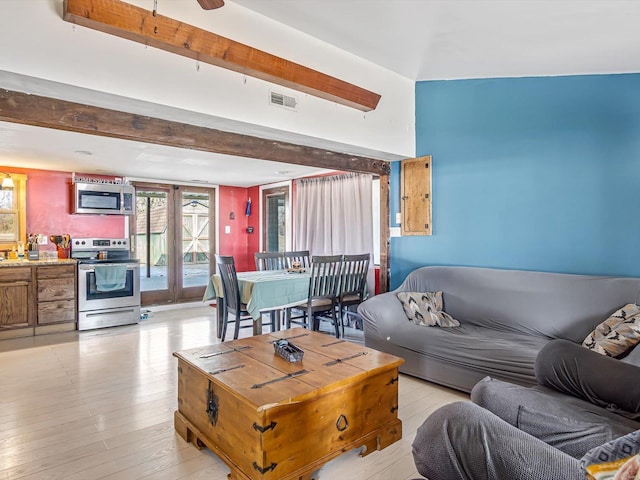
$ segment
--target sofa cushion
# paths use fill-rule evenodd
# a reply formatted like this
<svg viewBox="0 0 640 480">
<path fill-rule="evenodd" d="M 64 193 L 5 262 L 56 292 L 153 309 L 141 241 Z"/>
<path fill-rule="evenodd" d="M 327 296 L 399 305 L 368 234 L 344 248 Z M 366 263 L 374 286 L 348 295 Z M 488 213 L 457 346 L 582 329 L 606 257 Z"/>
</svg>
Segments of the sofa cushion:
<svg viewBox="0 0 640 480">
<path fill-rule="evenodd" d="M 628 304 L 619 309 L 603 322 L 596 327 L 583 341 L 582 345 L 601 354 L 613 357 L 617 357 L 623 354 L 640 342 L 640 306 L 633 304 Z"/>
<path fill-rule="evenodd" d="M 429 266 L 414 270 L 399 287 L 398 291 L 417 292 L 443 291 L 446 312 L 464 324 L 474 324 L 500 330 L 549 338 L 562 338 L 581 343 L 589 332 L 622 305 L 640 301 L 640 278 L 628 277 L 606 277 L 470 267 L 443 267 Z"/>
<path fill-rule="evenodd" d="M 637 346 L 630 350 L 624 357 L 620 358 L 622 362 L 634 365 L 640 367 L 640 345 Z"/>
<path fill-rule="evenodd" d="M 401 302 L 407 318 L 418 325 L 428 326 L 451 327 L 455 327 L 461 324 L 443 310 L 442 291 L 437 292 L 400 292 L 396 295 Z"/>
<path fill-rule="evenodd" d="M 581 421 L 575 418 L 559 417 L 543 411 L 534 409 L 521 404 L 518 409 L 517 427 L 522 430 L 549 444 L 575 458 L 580 458 L 587 451 L 603 444 L 608 441 L 612 440 L 613 436 L 611 429 L 606 422 L 598 423 Z"/>
</svg>

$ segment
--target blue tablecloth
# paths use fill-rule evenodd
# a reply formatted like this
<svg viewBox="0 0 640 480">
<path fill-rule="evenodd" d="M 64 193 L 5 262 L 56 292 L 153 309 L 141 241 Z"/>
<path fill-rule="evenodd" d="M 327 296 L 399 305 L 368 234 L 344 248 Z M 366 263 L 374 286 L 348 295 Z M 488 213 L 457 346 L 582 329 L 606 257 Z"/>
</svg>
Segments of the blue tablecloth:
<svg viewBox="0 0 640 480">
<path fill-rule="evenodd" d="M 242 272 L 237 273 L 241 302 L 245 304 L 248 311 L 255 320 L 259 320 L 262 312 L 303 303 L 308 299 L 310 272 L 298 273 L 291 273 L 284 270 L 268 270 L 266 271 Z M 213 274 L 210 279 L 202 301 L 207 301 L 217 298 L 224 298 L 220 274 Z"/>
</svg>

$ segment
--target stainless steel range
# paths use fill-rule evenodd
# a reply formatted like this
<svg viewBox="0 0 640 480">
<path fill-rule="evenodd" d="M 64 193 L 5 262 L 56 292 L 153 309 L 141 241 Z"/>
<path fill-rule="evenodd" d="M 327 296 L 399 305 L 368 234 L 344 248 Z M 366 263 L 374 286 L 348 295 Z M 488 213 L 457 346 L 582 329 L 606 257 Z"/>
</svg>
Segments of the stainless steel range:
<svg viewBox="0 0 640 480">
<path fill-rule="evenodd" d="M 74 238 L 71 243 L 71 257 L 78 261 L 78 330 L 85 330 L 138 323 L 140 318 L 140 292 L 139 261 L 131 258 L 129 240 L 121 238 Z"/>
</svg>

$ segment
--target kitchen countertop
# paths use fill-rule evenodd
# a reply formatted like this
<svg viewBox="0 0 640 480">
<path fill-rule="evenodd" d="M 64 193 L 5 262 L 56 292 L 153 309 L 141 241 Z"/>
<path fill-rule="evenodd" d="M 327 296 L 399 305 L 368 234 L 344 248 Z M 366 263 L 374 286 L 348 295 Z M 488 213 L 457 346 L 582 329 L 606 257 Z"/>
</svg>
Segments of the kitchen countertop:
<svg viewBox="0 0 640 480">
<path fill-rule="evenodd" d="M 78 262 L 74 259 L 61 259 L 54 258 L 50 259 L 29 260 L 25 259 L 6 259 L 0 260 L 0 268 L 5 267 L 17 267 L 38 266 L 55 265 L 74 264 Z"/>
</svg>

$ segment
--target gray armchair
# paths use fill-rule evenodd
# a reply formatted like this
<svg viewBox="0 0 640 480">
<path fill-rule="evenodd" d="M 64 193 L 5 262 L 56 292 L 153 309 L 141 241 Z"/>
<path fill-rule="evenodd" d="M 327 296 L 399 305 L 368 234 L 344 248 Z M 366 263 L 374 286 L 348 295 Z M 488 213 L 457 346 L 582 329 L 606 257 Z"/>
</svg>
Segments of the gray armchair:
<svg viewBox="0 0 640 480">
<path fill-rule="evenodd" d="M 575 458 L 506 422 L 491 412 L 471 402 L 457 402 L 442 407 L 435 412 L 419 427 L 413 446 L 413 455 L 418 472 L 431 480 L 585 480 L 585 465 L 602 460 L 613 461 L 640 452 L 640 429 L 588 451 L 581 459 Z"/>
<path fill-rule="evenodd" d="M 413 445 L 414 459 L 419 472 L 431 480 L 460 479 L 513 479 L 532 480 L 585 478 L 583 467 L 591 458 L 616 457 L 617 445 L 625 445 L 617 459 L 630 455 L 629 445 L 635 445 L 635 454 L 640 452 L 640 370 L 635 354 L 621 360 L 603 356 L 567 340 L 552 340 L 536 356 L 535 370 L 537 386 L 525 387 L 487 377 L 473 387 L 470 401 L 445 406 L 433 413 L 419 429 Z"/>
</svg>

